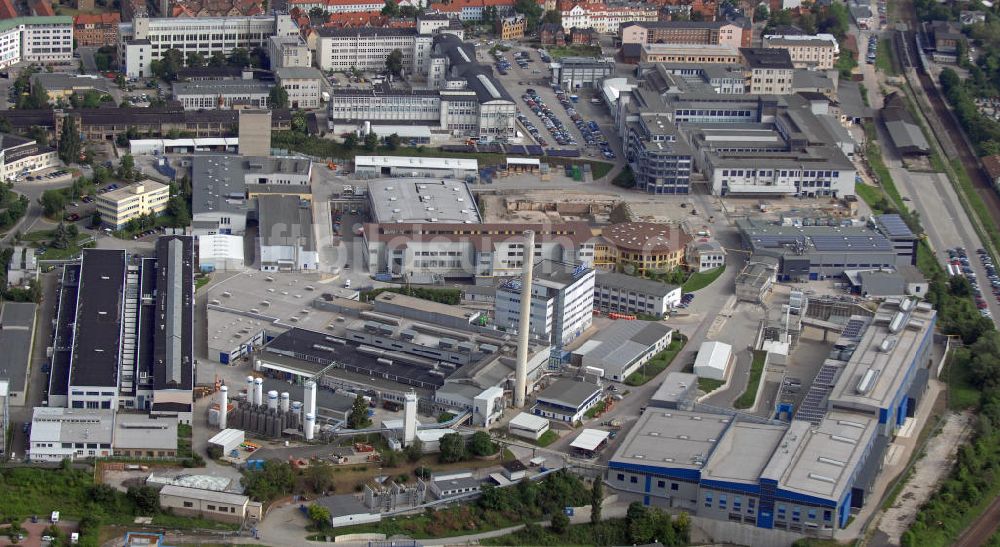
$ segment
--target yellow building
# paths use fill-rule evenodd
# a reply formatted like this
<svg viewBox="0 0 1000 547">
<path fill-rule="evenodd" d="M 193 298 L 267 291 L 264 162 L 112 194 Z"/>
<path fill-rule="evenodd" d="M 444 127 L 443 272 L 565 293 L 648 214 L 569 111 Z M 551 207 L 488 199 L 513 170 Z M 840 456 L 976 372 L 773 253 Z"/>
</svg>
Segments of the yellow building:
<svg viewBox="0 0 1000 547">
<path fill-rule="evenodd" d="M 514 40 L 523 38 L 526 30 L 526 18 L 522 15 L 517 14 L 507 17 L 499 18 L 496 22 L 496 31 L 501 40 Z"/>
<path fill-rule="evenodd" d="M 166 210 L 169 199 L 169 186 L 147 179 L 131 185 L 96 196 L 97 211 L 101 214 L 102 223 L 115 229 L 122 229 L 129 221 L 146 214 L 158 215 Z"/>
<path fill-rule="evenodd" d="M 632 275 L 643 275 L 647 273 L 664 273 L 684 265 L 685 250 L 692 238 L 677 225 L 647 222 L 629 222 L 611 225 L 603 229 L 602 235 L 608 246 L 601 254 L 604 261 L 613 260 L 617 270 Z M 597 253 L 595 249 L 595 262 Z"/>
</svg>

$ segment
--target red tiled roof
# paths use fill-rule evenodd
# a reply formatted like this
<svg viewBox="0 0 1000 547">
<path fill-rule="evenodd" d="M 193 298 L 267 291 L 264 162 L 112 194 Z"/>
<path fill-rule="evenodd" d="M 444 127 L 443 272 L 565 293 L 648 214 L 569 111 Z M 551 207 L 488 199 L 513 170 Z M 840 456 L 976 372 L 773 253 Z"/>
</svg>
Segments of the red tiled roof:
<svg viewBox="0 0 1000 547">
<path fill-rule="evenodd" d="M 431 4 L 430 9 L 435 11 L 444 12 L 460 12 L 464 8 L 482 7 L 491 6 L 514 6 L 515 0 L 448 0 L 450 1 Z"/>
<path fill-rule="evenodd" d="M 94 25 L 107 25 L 118 24 L 120 21 L 120 13 L 101 13 L 99 14 L 79 14 L 74 17 L 74 25 L 78 26 L 91 24 Z"/>
<path fill-rule="evenodd" d="M 31 6 L 32 12 L 37 16 L 51 16 L 56 15 L 50 3 L 46 0 L 34 0 Z"/>
<path fill-rule="evenodd" d="M 8 19 L 17 17 L 17 12 L 13 5 L 11 0 L 0 0 L 0 19 Z"/>
</svg>

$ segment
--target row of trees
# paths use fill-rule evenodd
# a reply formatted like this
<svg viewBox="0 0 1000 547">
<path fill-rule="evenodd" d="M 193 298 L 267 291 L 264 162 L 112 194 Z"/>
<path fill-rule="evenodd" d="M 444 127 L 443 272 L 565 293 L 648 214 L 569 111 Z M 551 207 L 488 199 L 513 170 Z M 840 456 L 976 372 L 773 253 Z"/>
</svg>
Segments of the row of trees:
<svg viewBox="0 0 1000 547">
<path fill-rule="evenodd" d="M 955 71 L 950 68 L 944 68 L 940 75 L 940 83 L 945 97 L 952 107 L 960 123 L 976 147 L 979 154 L 986 155 L 1000 153 L 1000 122 L 983 115 L 976 106 L 974 95 Z"/>
<path fill-rule="evenodd" d="M 258 68 L 266 68 L 268 64 L 267 53 L 262 48 L 256 47 L 251 49 L 243 48 L 234 48 L 228 56 L 219 51 L 208 57 L 196 52 L 189 52 L 186 57 L 181 51 L 176 49 L 169 49 L 164 52 L 161 59 L 152 61 L 150 65 L 151 72 L 156 76 L 166 81 L 173 81 L 177 79 L 177 71 L 184 67 L 210 67 L 233 66 L 243 68 L 251 67 Z"/>
</svg>

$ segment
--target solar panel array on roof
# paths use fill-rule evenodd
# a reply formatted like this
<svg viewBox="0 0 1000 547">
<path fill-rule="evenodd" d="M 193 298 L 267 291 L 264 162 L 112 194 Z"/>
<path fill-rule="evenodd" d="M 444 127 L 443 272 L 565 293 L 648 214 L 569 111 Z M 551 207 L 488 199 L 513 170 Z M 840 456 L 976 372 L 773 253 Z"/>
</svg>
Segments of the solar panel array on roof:
<svg viewBox="0 0 1000 547">
<path fill-rule="evenodd" d="M 809 422 L 815 425 L 819 425 L 828 412 L 828 397 L 836 382 L 842 367 L 834 364 L 823 364 L 818 372 L 796 413 L 795 418 Z"/>
<path fill-rule="evenodd" d="M 867 323 L 867 320 L 860 318 L 850 318 L 848 321 L 842 334 L 842 336 L 846 338 L 859 339 L 863 330 Z"/>
<path fill-rule="evenodd" d="M 882 228 L 884 233 L 890 237 L 913 237 L 913 233 L 903 220 L 901 216 L 897 214 L 886 214 L 875 217 Z"/>
</svg>

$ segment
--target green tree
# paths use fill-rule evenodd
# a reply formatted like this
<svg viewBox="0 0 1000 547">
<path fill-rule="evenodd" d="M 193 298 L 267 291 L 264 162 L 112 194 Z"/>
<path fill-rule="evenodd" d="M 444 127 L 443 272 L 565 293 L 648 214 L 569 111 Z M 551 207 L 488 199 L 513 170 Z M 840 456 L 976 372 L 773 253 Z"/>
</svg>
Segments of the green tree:
<svg viewBox="0 0 1000 547">
<path fill-rule="evenodd" d="M 527 31 L 534 32 L 537 28 L 540 19 L 543 13 L 543 9 L 536 0 L 516 0 L 514 6 L 514 10 L 518 13 L 525 15 Z"/>
<path fill-rule="evenodd" d="M 171 223 L 172 227 L 180 228 L 188 226 L 191 222 L 190 210 L 187 201 L 183 195 L 174 195 L 169 199 L 166 212 L 172 219 Z"/>
<path fill-rule="evenodd" d="M 276 460 L 267 460 L 260 469 L 254 469 L 246 470 L 241 480 L 246 494 L 257 501 L 266 502 L 290 493 L 294 485 L 294 474 L 289 463 Z"/>
<path fill-rule="evenodd" d="M 130 154 L 125 154 L 121 159 L 118 171 L 118 176 L 124 180 L 128 181 L 133 179 L 135 175 L 135 162 L 133 156 Z"/>
<path fill-rule="evenodd" d="M 198 52 L 188 52 L 186 59 L 186 66 L 191 67 L 197 68 L 206 66 L 207 60 L 204 55 Z"/>
<path fill-rule="evenodd" d="M 102 219 L 101 215 L 99 211 L 94 211 L 91 217 L 91 221 L 90 223 L 92 228 L 96 228 L 102 226 Z"/>
<path fill-rule="evenodd" d="M 393 133 L 386 138 L 385 141 L 386 148 L 389 150 L 394 150 L 398 149 L 401 143 L 401 138 L 397 133 Z"/>
<path fill-rule="evenodd" d="M 386 0 L 384 6 L 381 11 L 381 15 L 392 18 L 399 16 L 399 3 L 395 0 Z"/>
<path fill-rule="evenodd" d="M 249 52 L 246 48 L 234 48 L 227 58 L 227 63 L 232 66 L 243 68 L 249 67 L 251 64 Z"/>
<path fill-rule="evenodd" d="M 47 146 L 49 141 L 48 132 L 45 128 L 38 126 L 32 126 L 28 128 L 26 135 L 27 137 L 36 141 L 39 146 Z"/>
<path fill-rule="evenodd" d="M 59 157 L 64 163 L 69 164 L 78 162 L 82 147 L 82 143 L 76 125 L 76 119 L 72 116 L 65 116 L 59 143 Z"/>
<path fill-rule="evenodd" d="M 551 516 L 550 527 L 551 531 L 555 534 L 561 536 L 567 532 L 569 528 L 570 522 L 569 518 L 564 511 L 557 511 Z"/>
<path fill-rule="evenodd" d="M 544 13 L 542 17 L 541 22 L 545 24 L 551 24 L 562 25 L 561 14 L 558 10 L 549 10 Z"/>
<path fill-rule="evenodd" d="M 398 77 L 402 74 L 403 68 L 403 54 L 401 50 L 397 48 L 387 55 L 386 62 L 386 70 L 391 74 Z"/>
<path fill-rule="evenodd" d="M 269 102 L 272 109 L 284 109 L 288 108 L 289 102 L 288 94 L 284 87 L 280 85 L 276 85 L 270 90 Z"/>
<path fill-rule="evenodd" d="M 353 149 L 357 146 L 358 142 L 357 135 L 353 132 L 344 135 L 343 145 L 342 145 L 344 149 L 349 151 Z"/>
<path fill-rule="evenodd" d="M 292 115 L 291 126 L 292 130 L 303 134 L 307 133 L 308 128 L 306 114 L 301 111 L 295 111 Z"/>
<path fill-rule="evenodd" d="M 598 477 L 593 480 L 591 491 L 591 523 L 595 524 L 595 525 L 601 521 L 603 501 L 603 483 L 602 478 Z"/>
<path fill-rule="evenodd" d="M 35 82 L 30 85 L 30 90 L 27 95 L 22 95 L 19 100 L 17 105 L 19 109 L 40 109 L 49 108 L 49 97 L 45 88 L 39 82 Z"/>
<path fill-rule="evenodd" d="M 309 10 L 309 14 L 310 20 L 314 22 L 321 22 L 326 20 L 328 14 L 323 8 L 319 7 L 315 7 Z"/>
<path fill-rule="evenodd" d="M 331 525 L 331 514 L 329 510 L 319 504 L 313 503 L 308 507 L 308 515 L 310 520 L 318 526 L 322 527 Z"/>
<path fill-rule="evenodd" d="M 347 422 L 350 429 L 363 429 L 367 427 L 372 423 L 368 415 L 368 404 L 362 396 L 359 393 L 356 397 L 352 407 L 351 413 L 349 414 Z"/>
<path fill-rule="evenodd" d="M 226 65 L 227 60 L 225 55 L 221 52 L 217 51 L 211 55 L 211 56 L 208 60 L 208 66 L 215 67 L 221 67 Z"/>
<path fill-rule="evenodd" d="M 379 140 L 378 135 L 374 131 L 370 131 L 365 137 L 364 142 L 364 146 L 365 150 L 369 151 L 373 151 L 377 147 Z"/>
<path fill-rule="evenodd" d="M 420 460 L 423 455 L 423 443 L 419 438 L 415 438 L 404 450 L 404 454 L 409 462 L 414 463 Z"/>
<path fill-rule="evenodd" d="M 485 7 L 482 12 L 482 21 L 486 23 L 491 24 L 495 22 L 499 18 L 498 13 L 496 6 L 489 5 Z"/>
<path fill-rule="evenodd" d="M 496 453 L 497 447 L 488 433 L 484 431 L 478 431 L 472 435 L 469 445 L 469 451 L 476 456 L 488 456 Z"/>
<path fill-rule="evenodd" d="M 182 52 L 172 47 L 164 52 L 161 59 L 150 63 L 150 70 L 156 76 L 166 81 L 171 81 L 176 80 L 178 70 L 183 67 L 184 61 L 184 56 Z"/>
<path fill-rule="evenodd" d="M 325 462 L 319 462 L 311 464 L 304 472 L 306 484 L 317 494 L 323 494 L 333 490 L 334 485 L 332 473 L 333 469 L 331 465 Z"/>
<path fill-rule="evenodd" d="M 140 486 L 138 487 L 129 487 L 126 495 L 135 505 L 138 513 L 144 515 L 152 515 L 160 511 L 159 494 L 155 488 L 148 486 Z"/>
<path fill-rule="evenodd" d="M 467 459 L 466 443 L 463 437 L 458 433 L 451 433 L 441 437 L 439 445 L 439 460 L 443 463 L 454 463 Z"/>
</svg>

